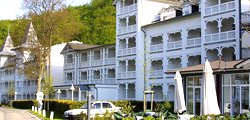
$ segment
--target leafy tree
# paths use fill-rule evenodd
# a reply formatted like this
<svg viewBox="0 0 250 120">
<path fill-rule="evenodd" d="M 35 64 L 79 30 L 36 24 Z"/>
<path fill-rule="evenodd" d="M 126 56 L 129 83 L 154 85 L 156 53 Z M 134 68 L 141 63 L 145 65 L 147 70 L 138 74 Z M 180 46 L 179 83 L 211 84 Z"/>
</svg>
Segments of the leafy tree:
<svg viewBox="0 0 250 120">
<path fill-rule="evenodd" d="M 53 86 L 53 79 L 51 78 L 49 78 L 48 74 L 45 74 L 46 72 L 45 70 L 44 75 L 44 80 L 43 78 L 42 85 L 42 90 L 44 94 L 45 97 L 51 95 L 53 95 L 55 93 L 55 89 L 54 91 L 52 84 Z M 48 99 L 47 106 L 47 110 L 49 110 L 49 101 Z M 45 104 L 44 105 L 45 107 Z"/>
<path fill-rule="evenodd" d="M 30 54 L 36 56 L 37 59 L 31 59 L 37 63 L 38 72 L 37 76 L 38 83 L 37 88 L 37 92 L 40 92 L 41 84 L 41 82 L 44 72 L 47 61 L 49 62 L 48 76 L 50 76 L 47 78 L 51 78 L 51 48 L 54 39 L 61 40 L 59 39 L 60 35 L 55 35 L 60 28 L 61 27 L 60 22 L 68 18 L 66 13 L 66 6 L 64 2 L 66 0 L 23 0 L 23 4 L 22 5 L 24 9 L 28 11 L 27 13 L 29 18 L 33 21 L 35 30 L 37 34 L 38 38 L 38 42 L 37 46 L 33 49 L 37 49 L 37 51 L 32 50 L 31 52 L 30 50 Z M 37 55 L 32 53 L 37 53 L 38 50 L 39 52 Z"/>
<path fill-rule="evenodd" d="M 97 44 L 102 45 L 111 44 L 115 43 L 116 31 L 116 12 L 115 7 L 110 5 L 113 3 L 113 0 L 93 0 L 90 4 L 86 4 L 81 6 L 74 7 L 75 10 L 70 10 L 71 12 L 80 14 L 81 15 L 77 16 L 77 20 L 81 21 L 81 26 L 79 26 L 79 34 L 78 34 L 76 39 L 84 43 L 91 44 Z"/>
<path fill-rule="evenodd" d="M 10 106 L 12 106 L 12 103 L 13 97 L 15 94 L 15 82 L 13 81 L 12 80 L 9 84 L 8 91 L 7 92 L 10 99 Z"/>
</svg>

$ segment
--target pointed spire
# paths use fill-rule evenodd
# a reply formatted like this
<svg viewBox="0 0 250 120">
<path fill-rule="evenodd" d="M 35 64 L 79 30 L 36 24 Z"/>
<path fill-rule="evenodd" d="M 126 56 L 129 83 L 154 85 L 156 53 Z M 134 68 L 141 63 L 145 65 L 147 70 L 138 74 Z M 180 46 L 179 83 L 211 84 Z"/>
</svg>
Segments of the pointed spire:
<svg viewBox="0 0 250 120">
<path fill-rule="evenodd" d="M 20 46 L 26 44 L 30 44 L 33 42 L 31 41 L 36 41 L 37 40 L 37 36 L 36 36 L 34 28 L 32 23 L 31 21 L 28 25 L 28 27 L 27 27 L 24 35 L 20 43 Z"/>
<path fill-rule="evenodd" d="M 14 53 L 15 52 L 11 51 L 12 47 L 13 49 L 14 47 L 9 31 L 10 26 L 8 26 L 8 33 L 5 39 L 0 51 L 0 55 L 13 55 Z"/>
</svg>

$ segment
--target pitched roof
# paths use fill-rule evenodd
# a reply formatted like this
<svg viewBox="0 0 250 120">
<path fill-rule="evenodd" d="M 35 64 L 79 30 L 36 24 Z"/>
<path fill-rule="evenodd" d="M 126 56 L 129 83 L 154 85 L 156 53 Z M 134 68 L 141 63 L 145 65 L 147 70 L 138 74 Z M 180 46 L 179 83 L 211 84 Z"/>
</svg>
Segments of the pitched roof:
<svg viewBox="0 0 250 120">
<path fill-rule="evenodd" d="M 162 3 L 174 5 L 181 5 L 183 2 L 183 0 L 147 0 L 150 1 L 158 2 Z M 115 6 L 118 0 L 114 0 L 113 4 L 111 5 Z"/>
<path fill-rule="evenodd" d="M 196 6 L 198 5 L 196 4 L 198 1 L 199 0 L 194 0 L 190 1 L 190 0 L 189 1 L 185 0 L 181 6 L 179 7 L 182 8 L 187 4 L 188 4 Z"/>
<path fill-rule="evenodd" d="M 93 45 L 89 44 L 75 43 L 68 43 L 71 48 L 75 50 L 81 50 L 95 47 L 96 47 L 101 45 Z"/>
<path fill-rule="evenodd" d="M 94 45 L 88 44 L 84 44 L 80 42 L 72 41 L 74 42 L 68 42 L 65 46 L 61 52 L 61 54 L 65 52 L 78 50 L 82 50 L 96 47 L 101 46 L 99 45 Z"/>
<path fill-rule="evenodd" d="M 167 8 L 162 8 L 159 12 L 158 14 L 160 15 L 160 14 L 164 13 L 169 10 L 171 10 L 172 7 L 174 10 L 181 11 L 180 7 L 178 6 L 170 6 Z"/>
<path fill-rule="evenodd" d="M 10 50 L 13 48 L 14 48 L 14 47 L 10 34 L 8 33 L 5 39 L 0 51 L 0 55 L 14 55 L 14 52 Z"/>
<path fill-rule="evenodd" d="M 37 38 L 33 25 L 31 21 L 28 25 L 28 27 L 27 27 L 23 37 L 20 43 L 20 47 L 21 46 L 25 47 L 31 45 L 29 44 L 33 44 L 36 43 L 37 39 Z"/>
<path fill-rule="evenodd" d="M 228 71 L 237 70 L 236 65 L 244 61 L 244 60 L 227 61 L 225 61 L 221 60 L 218 60 L 210 62 L 211 67 L 215 74 L 217 72 Z M 181 74 L 186 74 L 199 73 L 203 73 L 203 70 L 204 64 L 201 64 L 193 66 L 180 69 L 177 69 L 179 70 Z M 175 74 L 175 72 L 178 70 L 173 70 L 171 71 L 165 72 L 165 74 Z M 238 70 L 240 70 L 239 68 Z"/>
</svg>

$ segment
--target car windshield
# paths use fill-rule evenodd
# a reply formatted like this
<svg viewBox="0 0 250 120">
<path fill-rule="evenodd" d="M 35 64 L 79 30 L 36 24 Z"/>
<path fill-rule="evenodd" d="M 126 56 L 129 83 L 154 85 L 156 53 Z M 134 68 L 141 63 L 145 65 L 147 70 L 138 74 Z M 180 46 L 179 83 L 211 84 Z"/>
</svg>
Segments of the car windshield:
<svg viewBox="0 0 250 120">
<path fill-rule="evenodd" d="M 87 109 L 87 103 L 85 104 L 84 105 L 79 108 L 81 109 Z M 92 105 L 94 103 L 91 103 L 91 107 Z"/>
</svg>

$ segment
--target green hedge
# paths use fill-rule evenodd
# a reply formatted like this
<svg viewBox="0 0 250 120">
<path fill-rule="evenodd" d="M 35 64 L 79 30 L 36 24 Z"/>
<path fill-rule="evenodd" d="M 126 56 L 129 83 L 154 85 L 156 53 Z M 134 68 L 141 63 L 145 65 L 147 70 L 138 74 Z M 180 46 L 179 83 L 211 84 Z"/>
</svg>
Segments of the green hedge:
<svg viewBox="0 0 250 120">
<path fill-rule="evenodd" d="M 31 109 L 33 105 L 34 106 L 37 106 L 38 104 L 39 103 L 35 100 L 14 100 L 12 104 L 14 106 L 12 107 L 23 109 Z"/>
<path fill-rule="evenodd" d="M 76 101 L 66 100 L 48 99 L 44 99 L 43 102 L 43 108 L 44 106 L 47 111 L 48 100 L 49 102 L 49 110 L 57 112 L 61 114 L 63 114 L 66 110 L 79 108 L 87 102 L 88 101 Z M 120 100 L 122 101 L 109 101 L 112 102 L 115 106 L 119 107 L 123 107 L 129 104 L 129 102 L 131 103 L 131 106 L 134 106 L 133 110 L 134 112 L 138 112 L 143 111 L 143 101 L 128 101 Z M 27 109 L 31 109 L 33 105 L 34 106 L 37 106 L 37 101 L 35 100 L 16 100 L 14 101 L 13 102 L 13 107 L 18 108 Z M 162 109 L 162 105 L 163 107 L 165 104 L 165 108 L 167 108 L 169 112 L 173 113 L 174 102 L 165 102 L 167 101 L 158 102 L 154 101 L 153 104 L 154 108 L 153 109 L 154 111 L 158 111 Z M 148 107 L 146 108 L 150 109 L 151 104 L 149 101 L 147 104 Z"/>
</svg>

